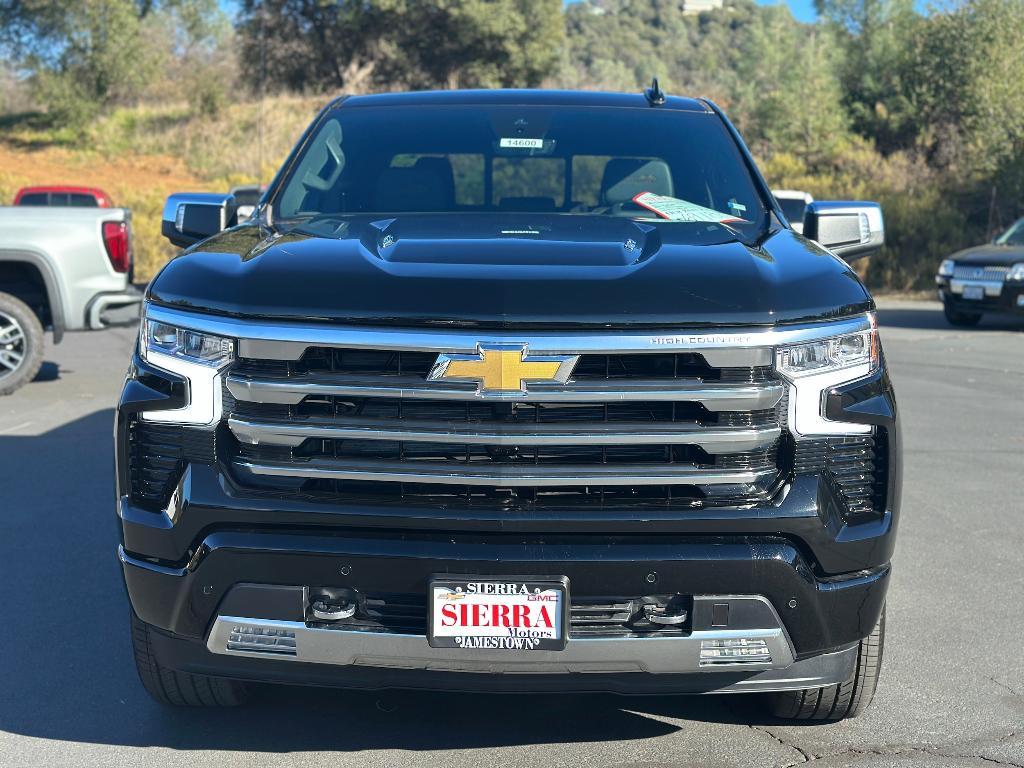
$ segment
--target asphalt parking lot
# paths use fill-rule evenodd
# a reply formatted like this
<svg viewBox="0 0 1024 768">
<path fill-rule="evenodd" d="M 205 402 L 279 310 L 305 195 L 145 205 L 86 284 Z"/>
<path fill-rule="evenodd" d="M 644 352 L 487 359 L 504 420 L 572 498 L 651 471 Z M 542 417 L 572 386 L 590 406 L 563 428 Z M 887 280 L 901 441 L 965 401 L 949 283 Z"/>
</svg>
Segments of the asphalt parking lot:
<svg viewBox="0 0 1024 768">
<path fill-rule="evenodd" d="M 1024 323 L 985 320 L 976 330 L 948 328 L 936 303 L 883 302 L 879 319 L 902 410 L 905 447 L 904 508 L 890 599 L 883 675 L 874 705 L 864 717 L 839 724 L 793 727 L 773 720 L 749 697 L 641 698 L 436 695 L 266 688 L 255 706 L 235 711 L 174 711 L 150 702 L 135 678 L 127 632 L 127 607 L 117 571 L 112 471 L 112 409 L 133 341 L 133 329 L 72 335 L 50 350 L 38 381 L 0 402 L 0 650 L 0 766 L 264 766 L 642 766 L 791 766 L 810 761 L 823 767 L 1024 765 Z"/>
</svg>

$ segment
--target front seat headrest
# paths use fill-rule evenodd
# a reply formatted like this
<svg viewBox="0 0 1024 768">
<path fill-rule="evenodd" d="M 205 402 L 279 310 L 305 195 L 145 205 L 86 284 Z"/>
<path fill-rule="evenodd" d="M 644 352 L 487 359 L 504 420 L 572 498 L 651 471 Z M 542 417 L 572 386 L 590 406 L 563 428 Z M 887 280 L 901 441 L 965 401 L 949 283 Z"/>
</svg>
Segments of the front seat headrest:
<svg viewBox="0 0 1024 768">
<path fill-rule="evenodd" d="M 634 197 L 643 192 L 650 192 L 661 195 L 673 196 L 673 186 L 670 168 L 667 163 L 661 160 L 655 160 L 631 158 L 615 158 L 608 161 L 604 169 L 601 185 L 601 201 L 605 206 L 631 202 Z"/>
<path fill-rule="evenodd" d="M 421 158 L 413 167 L 388 167 L 379 175 L 375 189 L 374 202 L 375 210 L 381 212 L 410 212 L 414 211 L 435 212 L 451 210 L 454 184 L 450 165 L 446 158 Z M 433 163 L 420 164 L 427 160 L 440 160 L 444 165 Z"/>
</svg>

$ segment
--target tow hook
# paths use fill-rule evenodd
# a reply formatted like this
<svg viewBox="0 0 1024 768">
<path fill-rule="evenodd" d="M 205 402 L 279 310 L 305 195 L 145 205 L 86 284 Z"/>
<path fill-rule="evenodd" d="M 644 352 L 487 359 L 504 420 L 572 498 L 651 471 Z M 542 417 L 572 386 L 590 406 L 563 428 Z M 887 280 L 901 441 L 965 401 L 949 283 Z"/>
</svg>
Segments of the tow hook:
<svg viewBox="0 0 1024 768">
<path fill-rule="evenodd" d="M 644 607 L 644 612 L 645 618 L 653 624 L 664 625 L 679 625 L 685 623 L 688 617 L 688 612 L 684 609 L 675 609 L 670 613 L 668 613 L 670 606 L 658 605 L 653 605 L 649 604 Z"/>
<path fill-rule="evenodd" d="M 354 590 L 346 589 L 322 589 L 310 595 L 310 614 L 319 621 L 332 622 L 352 618 L 357 612 L 359 603 L 358 594 Z"/>
</svg>

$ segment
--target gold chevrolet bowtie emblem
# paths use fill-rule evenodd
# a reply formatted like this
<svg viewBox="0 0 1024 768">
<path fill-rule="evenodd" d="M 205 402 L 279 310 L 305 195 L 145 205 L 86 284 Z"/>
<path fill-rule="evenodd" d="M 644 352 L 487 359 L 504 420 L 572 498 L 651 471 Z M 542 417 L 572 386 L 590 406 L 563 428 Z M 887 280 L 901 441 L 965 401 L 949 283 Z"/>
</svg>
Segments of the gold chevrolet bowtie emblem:
<svg viewBox="0 0 1024 768">
<path fill-rule="evenodd" d="M 433 381 L 473 381 L 478 383 L 480 394 L 497 393 L 524 393 L 529 382 L 551 382 L 566 383 L 578 359 L 576 355 L 528 355 L 526 345 L 486 345 L 480 344 L 477 354 L 440 354 L 427 379 Z"/>
</svg>

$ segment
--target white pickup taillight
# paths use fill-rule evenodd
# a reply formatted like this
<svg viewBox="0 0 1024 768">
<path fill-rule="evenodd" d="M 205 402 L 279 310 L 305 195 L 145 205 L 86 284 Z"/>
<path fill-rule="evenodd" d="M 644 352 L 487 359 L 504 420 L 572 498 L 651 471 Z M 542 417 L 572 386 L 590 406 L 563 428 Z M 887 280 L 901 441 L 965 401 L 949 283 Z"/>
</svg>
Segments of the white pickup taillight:
<svg viewBox="0 0 1024 768">
<path fill-rule="evenodd" d="M 102 224 L 102 235 L 105 248 L 112 267 L 117 273 L 127 273 L 130 269 L 132 260 L 129 223 L 125 222 L 107 221 Z"/>
</svg>

